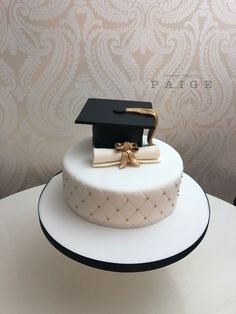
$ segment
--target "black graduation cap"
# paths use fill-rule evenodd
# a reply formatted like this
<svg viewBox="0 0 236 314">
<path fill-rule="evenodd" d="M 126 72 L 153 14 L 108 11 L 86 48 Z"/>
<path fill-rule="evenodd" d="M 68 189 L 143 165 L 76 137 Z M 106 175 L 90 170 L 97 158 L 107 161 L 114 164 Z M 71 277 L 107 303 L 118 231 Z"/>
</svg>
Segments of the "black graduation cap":
<svg viewBox="0 0 236 314">
<path fill-rule="evenodd" d="M 119 142 L 124 142 L 126 141 L 138 143 L 138 146 L 142 146 L 143 129 L 150 129 L 152 133 L 154 133 L 157 123 L 157 118 L 150 102 L 133 101 L 90 98 L 87 101 L 79 115 L 75 121 L 78 124 L 91 124 L 93 127 L 93 145 L 97 148 L 114 148 L 115 144 Z M 149 139 L 154 134 L 149 135 Z"/>
</svg>

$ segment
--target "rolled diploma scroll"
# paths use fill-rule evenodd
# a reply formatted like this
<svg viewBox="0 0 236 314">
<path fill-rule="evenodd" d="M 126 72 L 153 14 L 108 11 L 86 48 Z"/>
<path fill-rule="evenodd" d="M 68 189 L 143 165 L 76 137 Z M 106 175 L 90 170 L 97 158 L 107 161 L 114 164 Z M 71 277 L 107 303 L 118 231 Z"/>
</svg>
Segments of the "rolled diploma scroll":
<svg viewBox="0 0 236 314">
<path fill-rule="evenodd" d="M 122 152 L 118 152 L 114 149 L 97 148 L 93 148 L 92 160 L 93 166 L 94 167 L 104 167 L 121 164 L 120 163 L 122 155 Z M 153 145 L 149 146 L 140 147 L 138 151 L 136 153 L 135 151 L 135 156 L 139 163 L 152 163 L 159 162 L 160 156 L 160 150 L 157 146 Z"/>
</svg>

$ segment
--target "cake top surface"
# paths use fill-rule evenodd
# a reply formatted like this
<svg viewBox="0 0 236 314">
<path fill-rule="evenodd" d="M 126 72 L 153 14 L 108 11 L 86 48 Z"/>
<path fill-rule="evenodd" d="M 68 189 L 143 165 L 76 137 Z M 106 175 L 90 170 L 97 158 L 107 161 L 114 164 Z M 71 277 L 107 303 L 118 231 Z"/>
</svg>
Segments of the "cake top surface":
<svg viewBox="0 0 236 314">
<path fill-rule="evenodd" d="M 94 168 L 91 166 L 92 146 L 92 138 L 87 138 L 69 148 L 64 157 L 63 164 L 63 169 L 73 177 L 78 180 L 95 188 L 120 192 L 120 191 L 124 191 L 124 187 L 127 192 L 136 192 L 140 191 L 145 192 L 146 189 L 155 189 L 159 186 L 161 188 L 178 180 L 183 171 L 183 163 L 181 158 L 177 151 L 169 145 L 159 140 L 154 139 L 154 144 L 160 148 L 161 155 L 160 162 L 152 164 L 143 164 L 138 167 L 132 167 L 128 166 L 124 169 L 120 169 L 116 166 L 101 168 Z M 143 143 L 147 145 L 146 138 L 144 136 Z"/>
</svg>

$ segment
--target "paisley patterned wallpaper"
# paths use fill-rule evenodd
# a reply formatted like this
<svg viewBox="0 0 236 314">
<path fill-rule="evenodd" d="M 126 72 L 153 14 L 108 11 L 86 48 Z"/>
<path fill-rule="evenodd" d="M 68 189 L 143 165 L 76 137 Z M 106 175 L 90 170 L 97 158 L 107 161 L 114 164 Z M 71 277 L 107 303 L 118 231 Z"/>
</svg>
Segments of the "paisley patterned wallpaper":
<svg viewBox="0 0 236 314">
<path fill-rule="evenodd" d="M 73 122 L 88 97 L 141 100 L 151 101 L 160 114 L 160 121 L 157 136 L 174 146 L 181 154 L 184 160 L 185 171 L 196 179 L 207 192 L 230 201 L 236 196 L 236 34 L 236 2 L 229 0 L 206 1 L 202 0 L 70 0 L 1 0 L 0 6 L 0 196 L 3 197 L 23 189 L 46 182 L 51 176 L 60 170 L 63 155 L 68 146 L 79 139 L 90 134 L 90 127 L 75 126 Z"/>
</svg>

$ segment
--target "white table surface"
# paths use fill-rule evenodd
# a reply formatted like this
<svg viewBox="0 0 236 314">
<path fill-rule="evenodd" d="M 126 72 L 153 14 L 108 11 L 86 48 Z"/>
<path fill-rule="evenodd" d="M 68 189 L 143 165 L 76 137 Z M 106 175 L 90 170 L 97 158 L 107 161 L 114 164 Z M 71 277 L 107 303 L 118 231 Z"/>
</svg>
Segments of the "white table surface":
<svg viewBox="0 0 236 314">
<path fill-rule="evenodd" d="M 211 208 L 211 219 L 208 231 L 205 237 L 198 247 L 189 255 L 177 263 L 153 271 L 137 273 L 115 273 L 96 269 L 78 263 L 68 258 L 58 251 L 47 241 L 40 228 L 38 220 L 37 205 L 38 198 L 43 186 L 40 186 L 15 194 L 0 201 L 0 314 L 59 313 L 71 314 L 75 313 L 88 314 L 126 314 L 130 313 L 141 314 L 167 313 L 176 314 L 180 313 L 203 314 L 236 314 L 236 207 L 213 196 L 209 196 Z"/>
</svg>

